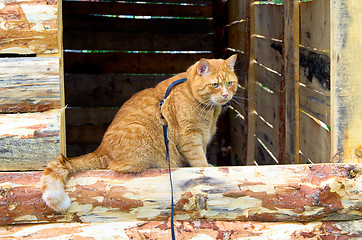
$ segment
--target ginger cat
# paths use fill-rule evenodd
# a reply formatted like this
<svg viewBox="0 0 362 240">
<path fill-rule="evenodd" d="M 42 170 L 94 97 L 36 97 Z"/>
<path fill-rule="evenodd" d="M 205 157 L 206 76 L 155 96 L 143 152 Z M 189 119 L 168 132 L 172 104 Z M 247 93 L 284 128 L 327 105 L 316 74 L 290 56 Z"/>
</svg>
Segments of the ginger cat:
<svg viewBox="0 0 362 240">
<path fill-rule="evenodd" d="M 93 152 L 78 157 L 70 158 L 60 157 L 57 162 L 50 162 L 41 177 L 41 189 L 43 193 L 43 198 L 52 209 L 62 212 L 70 208 L 71 200 L 64 190 L 66 181 L 70 174 L 83 170 L 102 169 L 108 169 L 128 173 L 136 173 L 152 168 L 168 168 L 168 162 L 165 158 L 166 154 L 162 127 L 160 123 L 161 111 L 168 126 L 169 150 L 171 167 L 181 166 L 188 162 L 192 167 L 209 167 L 206 157 L 206 147 L 216 131 L 216 123 L 222 106 L 231 100 L 237 90 L 238 80 L 234 72 L 234 65 L 238 55 L 234 55 L 226 60 L 218 59 L 202 59 L 194 64 L 186 71 L 161 82 L 154 88 L 146 89 L 136 94 L 121 107 L 105 134 L 99 147 Z M 168 86 L 174 81 L 183 78 L 187 78 L 186 82 L 174 86 L 160 109 L 159 104 L 163 99 Z"/>
</svg>

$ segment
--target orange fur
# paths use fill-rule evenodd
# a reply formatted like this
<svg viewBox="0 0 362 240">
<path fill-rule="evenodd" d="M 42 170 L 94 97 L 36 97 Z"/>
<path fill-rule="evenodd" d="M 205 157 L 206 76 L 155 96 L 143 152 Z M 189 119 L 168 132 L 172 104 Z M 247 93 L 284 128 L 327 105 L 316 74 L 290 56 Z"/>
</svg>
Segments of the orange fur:
<svg viewBox="0 0 362 240">
<path fill-rule="evenodd" d="M 206 150 L 207 145 L 216 131 L 216 123 L 221 110 L 221 106 L 230 101 L 237 89 L 237 78 L 233 70 L 236 59 L 236 54 L 226 60 L 216 59 L 202 59 L 194 64 L 185 72 L 161 82 L 154 88 L 146 89 L 136 94 L 123 105 L 107 130 L 99 147 L 93 152 L 79 157 L 71 158 L 60 157 L 57 162 L 50 163 L 44 172 L 41 181 L 43 197 L 49 206 L 58 211 L 64 211 L 70 207 L 70 199 L 64 191 L 64 187 L 67 179 L 70 174 L 77 171 L 95 169 L 109 169 L 127 173 L 140 172 L 150 168 L 165 168 L 169 165 L 165 157 L 165 149 L 162 128 L 160 123 L 161 111 L 168 125 L 168 131 L 171 166 L 176 167 L 189 163 L 192 167 L 207 167 Z M 160 110 L 158 105 L 163 98 L 168 87 L 172 82 L 182 78 L 187 78 L 187 81 L 174 87 Z"/>
</svg>

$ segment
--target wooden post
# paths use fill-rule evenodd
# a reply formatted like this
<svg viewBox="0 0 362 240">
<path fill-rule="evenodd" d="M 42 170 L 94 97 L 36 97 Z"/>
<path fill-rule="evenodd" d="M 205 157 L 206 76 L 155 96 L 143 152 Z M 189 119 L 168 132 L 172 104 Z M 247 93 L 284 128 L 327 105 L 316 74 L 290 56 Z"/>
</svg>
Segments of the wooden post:
<svg viewBox="0 0 362 240">
<path fill-rule="evenodd" d="M 66 125 L 65 108 L 66 108 L 65 104 L 65 100 L 64 69 L 64 64 L 63 43 L 63 17 L 62 4 L 62 0 L 58 0 L 58 10 L 57 21 L 58 29 L 57 33 L 59 54 L 59 76 L 60 92 L 61 110 L 62 108 L 61 117 L 60 135 L 61 145 L 61 153 L 65 156 L 67 155 L 66 148 Z"/>
<path fill-rule="evenodd" d="M 331 96 L 331 135 L 331 158 L 333 162 L 349 162 L 362 163 L 362 81 L 361 77 L 362 61 L 362 37 L 362 1 L 344 0 L 333 0 L 331 3 Z"/>
<path fill-rule="evenodd" d="M 255 13 L 254 0 L 249 0 L 246 7 L 247 9 L 247 26 L 246 55 L 249 60 L 247 68 L 248 73 L 246 85 L 246 93 L 248 99 L 255 99 L 255 35 Z M 252 101 L 247 101 L 247 108 L 248 114 L 246 119 L 247 121 L 247 142 L 246 161 L 246 165 L 253 165 L 255 160 L 255 142 L 256 124 L 256 120 L 255 109 L 256 105 L 255 100 L 250 100 Z"/>
<path fill-rule="evenodd" d="M 285 127 L 281 120 L 281 129 L 279 130 L 285 130 L 285 134 L 281 131 L 280 143 L 281 149 L 279 156 L 279 164 L 288 163 L 299 163 L 299 28 L 299 0 L 288 0 L 283 2 L 284 11 L 283 40 L 283 64 L 282 71 L 281 96 L 281 110 L 280 114 L 286 114 L 282 118 L 285 116 Z"/>
</svg>

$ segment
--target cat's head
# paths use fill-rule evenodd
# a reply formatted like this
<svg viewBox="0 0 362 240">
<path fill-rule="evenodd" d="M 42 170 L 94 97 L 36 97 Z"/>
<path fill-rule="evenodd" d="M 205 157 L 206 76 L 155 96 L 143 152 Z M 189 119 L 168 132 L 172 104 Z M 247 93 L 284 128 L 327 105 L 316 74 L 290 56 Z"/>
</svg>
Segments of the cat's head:
<svg viewBox="0 0 362 240">
<path fill-rule="evenodd" d="M 216 106 L 223 105 L 230 101 L 235 93 L 237 89 L 238 83 L 238 79 L 234 72 L 234 66 L 237 58 L 236 54 L 225 60 L 219 59 L 202 59 L 189 68 L 188 73 L 188 78 L 190 82 L 191 89 L 194 96 L 198 101 L 207 105 L 211 105 Z"/>
</svg>

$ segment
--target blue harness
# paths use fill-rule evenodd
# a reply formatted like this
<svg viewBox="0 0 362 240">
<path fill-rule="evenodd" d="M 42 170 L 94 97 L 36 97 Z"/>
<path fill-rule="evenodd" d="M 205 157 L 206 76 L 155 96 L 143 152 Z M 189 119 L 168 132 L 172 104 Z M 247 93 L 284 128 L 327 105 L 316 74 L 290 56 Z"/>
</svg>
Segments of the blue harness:
<svg viewBox="0 0 362 240">
<path fill-rule="evenodd" d="M 161 111 L 160 125 L 161 124 L 163 128 L 164 141 L 166 149 L 166 158 L 168 161 L 169 175 L 171 190 L 171 230 L 172 240 L 175 240 L 174 219 L 174 208 L 173 189 L 173 184 L 172 179 L 170 162 L 169 153 L 169 145 L 168 147 L 169 142 L 167 134 L 167 123 L 165 124 L 161 123 L 161 119 L 165 119 L 164 118 Z M 159 104 L 159 106 L 160 110 L 165 101 L 169 95 L 172 88 L 176 85 L 184 82 L 188 79 L 184 78 L 175 81 L 169 86 L 165 94 L 164 98 Z"/>
</svg>

